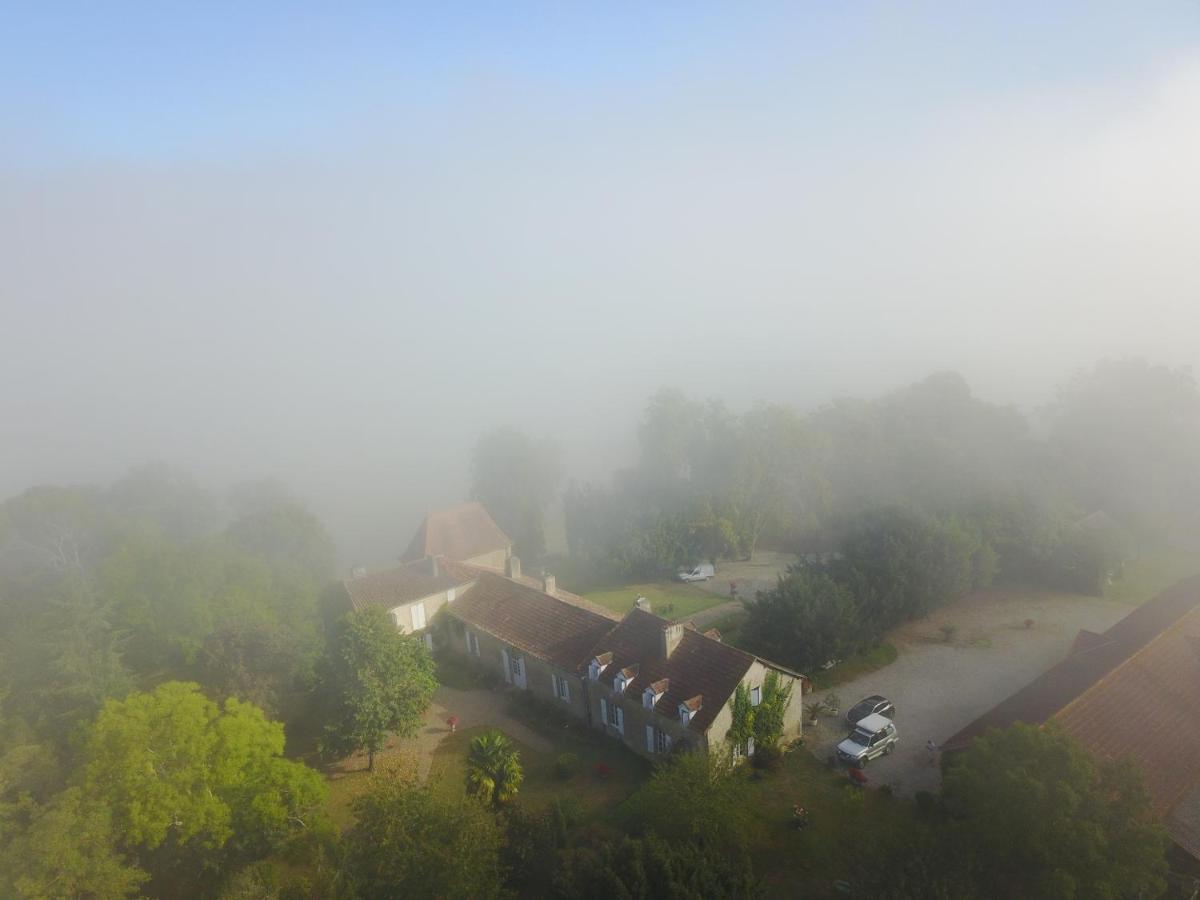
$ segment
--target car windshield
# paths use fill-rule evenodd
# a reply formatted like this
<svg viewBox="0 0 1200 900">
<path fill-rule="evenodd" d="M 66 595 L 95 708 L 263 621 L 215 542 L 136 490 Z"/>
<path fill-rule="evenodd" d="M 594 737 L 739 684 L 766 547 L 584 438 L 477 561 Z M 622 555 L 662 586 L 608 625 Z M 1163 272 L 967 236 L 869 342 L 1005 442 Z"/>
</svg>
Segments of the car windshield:
<svg viewBox="0 0 1200 900">
<path fill-rule="evenodd" d="M 874 710 L 874 702 L 863 701 L 853 707 L 851 711 L 851 716 L 856 719 L 863 718 Z"/>
<path fill-rule="evenodd" d="M 856 730 L 849 736 L 848 740 L 861 746 L 867 746 L 869 743 L 872 736 L 870 733 L 860 730 Z"/>
</svg>

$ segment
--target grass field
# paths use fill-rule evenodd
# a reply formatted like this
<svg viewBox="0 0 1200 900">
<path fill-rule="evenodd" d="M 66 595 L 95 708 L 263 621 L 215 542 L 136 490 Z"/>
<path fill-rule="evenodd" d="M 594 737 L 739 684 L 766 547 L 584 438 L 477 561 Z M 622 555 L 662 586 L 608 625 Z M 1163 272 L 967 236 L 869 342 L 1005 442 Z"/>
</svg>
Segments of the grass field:
<svg viewBox="0 0 1200 900">
<path fill-rule="evenodd" d="M 895 661 L 898 655 L 898 649 L 891 643 L 884 642 L 874 647 L 854 654 L 845 659 L 832 669 L 827 671 L 818 669 L 809 674 L 816 689 L 827 689 L 854 679 L 869 672 L 885 667 Z"/>
<path fill-rule="evenodd" d="M 636 597 L 640 595 L 647 598 L 653 612 L 666 618 L 685 618 L 698 612 L 728 601 L 729 597 L 724 597 L 689 584 L 674 582 L 633 583 L 616 588 L 595 591 L 584 594 L 587 599 L 622 614 L 633 608 Z"/>
<path fill-rule="evenodd" d="M 555 750 L 550 753 L 539 752 L 510 737 L 519 752 L 524 778 L 517 798 L 524 807 L 535 809 L 545 808 L 565 798 L 583 821 L 605 820 L 650 775 L 651 765 L 613 741 L 585 741 L 564 737 L 555 743 Z M 433 790 L 449 797 L 458 798 L 465 794 L 466 760 L 471 739 L 488 729 L 474 728 L 460 731 L 444 739 L 435 753 L 428 782 Z M 573 754 L 579 762 L 568 772 L 561 772 L 556 765 L 557 758 L 564 753 Z M 597 774 L 597 766 L 603 764 L 608 775 Z"/>
<path fill-rule="evenodd" d="M 1163 590 L 1188 576 L 1200 573 L 1200 553 L 1176 548 L 1166 548 L 1147 552 L 1126 566 L 1121 577 L 1105 590 L 1105 597 L 1120 602 L 1136 605 L 1151 599 Z"/>
</svg>

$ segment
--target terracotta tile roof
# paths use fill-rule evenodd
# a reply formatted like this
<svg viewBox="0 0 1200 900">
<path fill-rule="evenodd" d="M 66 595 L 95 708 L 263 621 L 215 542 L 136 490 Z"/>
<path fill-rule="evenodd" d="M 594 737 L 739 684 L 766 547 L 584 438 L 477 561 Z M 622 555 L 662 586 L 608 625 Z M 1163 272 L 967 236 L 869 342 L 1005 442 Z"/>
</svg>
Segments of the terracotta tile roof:
<svg viewBox="0 0 1200 900">
<path fill-rule="evenodd" d="M 1200 785 L 1198 785 L 1179 802 L 1164 823 L 1174 842 L 1193 856 L 1200 860 Z"/>
<path fill-rule="evenodd" d="M 1040 725 L 1052 718 L 1100 760 L 1131 758 L 1141 767 L 1156 813 L 1163 819 L 1172 837 L 1181 847 L 1200 859 L 1200 720 L 1193 714 L 1200 709 L 1200 576 L 1180 582 L 1117 623 L 1102 636 L 1082 634 L 1069 657 L 944 743 L 945 750 L 960 750 L 987 727 L 1003 727 L 1017 721 Z"/>
<path fill-rule="evenodd" d="M 1018 721 L 1034 724 L 1042 724 L 1160 634 L 1200 604 L 1200 575 L 1182 581 L 1136 609 L 1105 632 L 1101 641 L 1092 636 L 1077 639 L 1073 653 L 941 744 L 947 750 L 963 749 L 975 737 L 991 727 L 1006 727 Z"/>
<path fill-rule="evenodd" d="M 446 609 L 458 619 L 525 653 L 544 660 L 565 671 L 573 672 L 596 641 L 614 626 L 611 619 L 493 572 L 465 566 L 478 572 L 475 584 L 466 590 Z"/>
<path fill-rule="evenodd" d="M 462 577 L 468 573 L 450 570 L 439 561 L 438 572 L 434 574 L 432 560 L 421 560 L 347 579 L 342 582 L 351 608 L 358 610 L 370 605 L 390 609 L 472 582 L 475 576 Z"/>
<path fill-rule="evenodd" d="M 495 551 L 509 549 L 513 542 L 497 525 L 483 505 L 477 502 L 470 502 L 428 513 L 400 560 L 413 561 L 429 556 L 444 556 L 452 560 L 463 560 Z"/>
<path fill-rule="evenodd" d="M 697 695 L 686 700 L 682 701 L 682 705 L 694 712 L 700 708 L 701 708 L 703 701 L 703 695 Z"/>
<path fill-rule="evenodd" d="M 637 674 L 627 688 L 627 695 L 639 695 L 649 685 L 667 678 L 669 686 L 654 708 L 662 714 L 675 717 L 679 704 L 703 696 L 704 700 L 692 719 L 691 726 L 701 732 L 706 731 L 756 659 L 752 655 L 707 637 L 694 630 L 684 629 L 678 644 L 667 660 L 661 657 L 661 632 L 671 622 L 651 613 L 635 609 L 627 613 L 623 621 L 599 640 L 579 666 L 579 674 L 587 678 L 587 667 L 593 657 L 612 652 L 612 664 L 601 673 L 599 680 L 611 688 L 617 672 L 636 667 Z"/>
<path fill-rule="evenodd" d="M 1178 622 L 1054 716 L 1055 721 L 1087 747 L 1095 757 L 1106 761 L 1129 757 L 1140 765 L 1157 815 L 1165 816 L 1200 783 L 1200 688 L 1200 607 Z"/>
<path fill-rule="evenodd" d="M 607 608 L 566 590 L 560 586 L 555 589 L 554 597 L 567 604 L 581 608 L 615 622 L 620 620 L 620 615 Z M 499 574 L 508 579 L 499 569 L 446 560 L 443 565 L 448 569 L 460 573 L 469 580 L 473 579 L 483 572 Z M 542 592 L 542 580 L 537 577 L 522 574 L 513 580 Z"/>
</svg>

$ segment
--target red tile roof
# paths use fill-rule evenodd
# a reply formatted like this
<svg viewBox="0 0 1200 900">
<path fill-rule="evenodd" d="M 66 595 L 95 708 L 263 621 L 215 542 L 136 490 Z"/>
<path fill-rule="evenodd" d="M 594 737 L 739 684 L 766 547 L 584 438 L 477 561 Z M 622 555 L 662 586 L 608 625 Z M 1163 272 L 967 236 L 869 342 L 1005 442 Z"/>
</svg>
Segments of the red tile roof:
<svg viewBox="0 0 1200 900">
<path fill-rule="evenodd" d="M 1079 740 L 1099 760 L 1133 759 L 1142 770 L 1157 815 L 1165 816 L 1200 783 L 1200 713 L 1200 611 L 1198 607 L 1052 717 L 1069 733 Z"/>
<path fill-rule="evenodd" d="M 1141 768 L 1156 812 L 1164 821 L 1175 842 L 1200 859 L 1200 722 L 1193 713 L 1200 709 L 1200 576 L 1176 584 L 1110 628 L 1104 635 L 1081 634 L 1068 657 L 943 744 L 946 750 L 961 749 L 988 727 L 1003 727 L 1017 721 L 1040 725 L 1052 718 L 1100 760 L 1133 759 Z"/>
<path fill-rule="evenodd" d="M 494 521 L 484 506 L 477 502 L 469 502 L 428 513 L 401 559 L 405 561 L 417 560 L 427 556 L 444 556 L 452 560 L 464 560 L 499 550 L 508 550 L 513 543 Z"/>
<path fill-rule="evenodd" d="M 567 604 L 582 608 L 615 622 L 620 621 L 620 615 L 607 608 L 556 586 L 553 597 Z M 444 567 L 451 571 L 458 573 L 467 580 L 474 580 L 481 573 L 503 574 L 492 568 L 447 560 L 443 562 Z M 514 581 L 542 592 L 543 582 L 538 576 L 520 575 Z"/>
<path fill-rule="evenodd" d="M 613 627 L 613 621 L 609 618 L 488 570 L 479 569 L 476 583 L 460 595 L 446 609 L 458 619 L 525 653 L 544 660 L 565 671 L 573 672 L 595 642 Z"/>
<path fill-rule="evenodd" d="M 598 679 L 611 688 L 617 673 L 636 667 L 636 675 L 627 687 L 625 694 L 639 696 L 646 687 L 666 678 L 670 681 L 667 689 L 655 708 L 660 714 L 675 717 L 679 704 L 703 695 L 703 703 L 692 719 L 690 726 L 701 732 L 706 731 L 756 659 L 752 655 L 705 636 L 692 629 L 684 629 L 679 643 L 667 659 L 662 659 L 662 631 L 671 622 L 651 613 L 635 609 L 628 612 L 622 622 L 599 640 L 579 666 L 578 673 L 587 678 L 587 668 L 594 657 L 611 651 L 612 661 Z"/>
<path fill-rule="evenodd" d="M 1101 641 L 1092 636 L 1077 639 L 1073 653 L 1024 687 L 981 716 L 942 744 L 945 750 L 963 749 L 975 737 L 991 727 L 1006 727 L 1018 721 L 1034 724 L 1042 724 L 1160 634 L 1200 604 L 1200 575 L 1182 581 L 1136 609 L 1105 632 Z"/>
<path fill-rule="evenodd" d="M 356 610 L 369 606 L 378 606 L 389 609 L 446 591 L 450 588 L 467 584 L 474 580 L 474 576 L 465 577 L 468 573 L 450 570 L 439 562 L 437 575 L 433 573 L 433 561 L 424 559 L 342 581 L 350 606 Z"/>
</svg>

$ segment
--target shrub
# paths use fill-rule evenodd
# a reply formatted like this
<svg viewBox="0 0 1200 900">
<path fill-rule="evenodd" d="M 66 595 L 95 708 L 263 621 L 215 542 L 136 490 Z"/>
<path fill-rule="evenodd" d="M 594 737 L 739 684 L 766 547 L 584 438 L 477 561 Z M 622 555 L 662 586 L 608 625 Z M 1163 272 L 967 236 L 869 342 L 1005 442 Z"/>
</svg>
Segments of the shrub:
<svg viewBox="0 0 1200 900">
<path fill-rule="evenodd" d="M 566 780 L 576 774 L 580 766 L 580 762 L 579 758 L 576 754 L 569 752 L 565 752 L 557 755 L 554 766 L 555 771 L 559 778 Z"/>
<path fill-rule="evenodd" d="M 949 624 L 945 624 L 939 627 L 939 632 L 941 633 L 943 640 L 948 643 L 952 641 L 958 631 L 957 625 Z"/>
<path fill-rule="evenodd" d="M 758 747 L 751 759 L 752 764 L 756 770 L 771 771 L 777 769 L 782 758 L 782 752 L 777 746 L 771 745 L 766 746 Z"/>
</svg>

